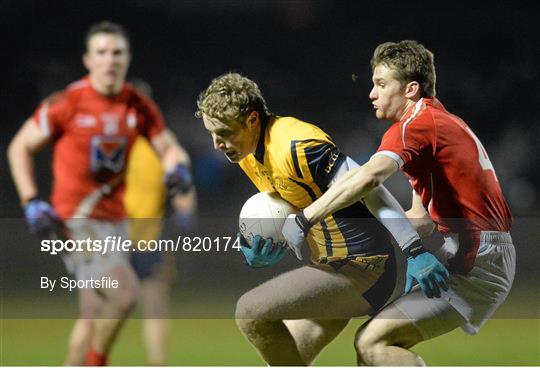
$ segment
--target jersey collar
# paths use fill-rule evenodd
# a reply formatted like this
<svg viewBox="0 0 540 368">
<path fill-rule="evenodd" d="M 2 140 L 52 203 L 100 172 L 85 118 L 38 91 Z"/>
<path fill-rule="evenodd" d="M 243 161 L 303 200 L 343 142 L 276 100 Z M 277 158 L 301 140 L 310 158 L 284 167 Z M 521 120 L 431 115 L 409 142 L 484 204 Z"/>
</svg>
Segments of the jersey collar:
<svg viewBox="0 0 540 368">
<path fill-rule="evenodd" d="M 267 126 L 269 121 L 272 117 L 263 117 L 263 119 L 261 119 L 261 127 L 259 139 L 258 141 L 256 150 L 255 155 L 256 160 L 260 162 L 262 164 L 264 164 L 265 144 L 264 144 Z"/>
</svg>

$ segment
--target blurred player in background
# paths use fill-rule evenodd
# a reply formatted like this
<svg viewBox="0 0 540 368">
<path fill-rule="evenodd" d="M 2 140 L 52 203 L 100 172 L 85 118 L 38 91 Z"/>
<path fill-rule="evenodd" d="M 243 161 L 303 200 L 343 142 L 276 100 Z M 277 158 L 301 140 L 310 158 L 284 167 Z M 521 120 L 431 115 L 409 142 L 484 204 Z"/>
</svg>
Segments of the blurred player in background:
<svg viewBox="0 0 540 368">
<path fill-rule="evenodd" d="M 386 226 L 404 250 L 421 247 L 420 239 L 395 199 L 381 185 L 363 204 L 355 203 L 340 212 L 322 219 L 313 229 L 309 238 L 312 264 L 283 274 L 244 294 L 238 301 L 236 315 L 238 326 L 269 365 L 300 365 L 311 364 L 320 351 L 340 333 L 352 317 L 374 313 L 402 292 L 403 284 L 396 281 L 396 266 L 390 235 L 383 226 Z M 223 152 L 230 162 L 238 163 L 259 191 L 277 192 L 282 198 L 301 210 L 320 197 L 335 180 L 357 165 L 340 151 L 328 135 L 315 126 L 291 117 L 281 117 L 270 114 L 257 84 L 235 72 L 217 77 L 199 97 L 197 116 L 203 119 L 205 127 L 211 135 L 215 149 Z M 264 267 L 278 263 L 285 254 L 285 247 L 256 235 L 251 245 L 240 235 L 241 249 L 250 267 Z M 441 266 L 418 278 L 433 277 L 438 279 L 427 292 L 437 294 L 439 285 L 444 288 L 446 270 Z"/>
<path fill-rule="evenodd" d="M 427 340 L 461 327 L 469 334 L 475 334 L 506 298 L 512 285 L 515 272 L 515 250 L 509 233 L 513 218 L 503 195 L 492 164 L 481 142 L 463 120 L 447 111 L 439 100 L 435 98 L 435 70 L 433 54 L 417 41 L 385 42 L 376 48 L 371 61 L 373 87 L 369 95 L 378 119 L 388 120 L 393 123 L 384 135 L 378 151 L 366 164 L 342 177 L 322 196 L 298 215 L 291 215 L 282 230 L 290 246 L 299 249 L 311 224 L 363 198 L 400 168 L 409 176 L 413 189 L 412 207 L 407 214 L 421 226 L 433 229 L 432 219 L 446 239 L 436 256 L 447 265 L 452 275 L 449 282 L 450 289 L 437 299 L 428 299 L 418 288 L 387 306 L 358 332 L 355 344 L 360 365 L 425 365 L 424 359 L 408 349 L 420 342 Z M 423 257 L 424 250 L 418 248 L 408 256 L 408 269 L 429 269 L 436 264 L 430 259 L 414 262 Z M 302 218 L 303 228 L 298 226 L 298 218 Z"/>
<path fill-rule="evenodd" d="M 137 251 L 132 254 L 131 263 L 139 279 L 141 287 L 139 302 L 142 310 L 143 340 L 146 350 L 148 365 L 161 366 L 166 365 L 169 342 L 169 322 L 170 290 L 176 272 L 174 256 L 172 252 L 146 251 Z M 125 204 L 127 213 L 130 220 L 130 236 L 134 241 L 155 239 L 159 239 L 163 230 L 163 220 L 166 210 L 167 188 L 163 181 L 164 172 L 159 158 L 146 138 L 139 136 L 135 141 L 129 157 L 126 175 L 126 185 Z M 194 189 L 188 195 L 178 194 L 173 197 L 171 201 L 174 212 L 172 216 L 174 226 L 183 232 L 191 230 L 196 203 Z M 138 78 L 131 78 L 130 83 L 140 92 L 150 98 L 152 94 L 151 86 L 143 80 Z"/>
<path fill-rule="evenodd" d="M 86 50 L 83 61 L 89 75 L 69 85 L 65 90 L 53 94 L 42 102 L 32 117 L 27 120 L 13 139 L 8 150 L 10 167 L 31 231 L 42 234 L 65 229 L 59 236 L 77 239 L 103 239 L 111 235 L 127 237 L 126 209 L 123 203 L 126 161 L 134 141 L 139 134 L 147 137 L 160 158 L 165 172 L 165 182 L 171 192 L 188 192 L 192 187 L 189 157 L 171 132 L 166 129 L 161 113 L 155 103 L 124 82 L 130 62 L 130 43 L 125 30 L 119 25 L 109 22 L 102 22 L 92 26 L 86 36 Z M 105 275 L 119 282 L 119 288 L 79 289 L 80 317 L 70 337 L 66 365 L 105 365 L 113 342 L 123 322 L 134 305 L 139 288 L 137 279 L 129 262 L 130 253 L 118 252 L 101 253 L 93 252 L 73 252 L 65 254 L 63 258 L 69 271 L 79 280 L 98 279 Z M 32 157 L 47 144 L 53 144 L 53 186 L 50 204 L 39 197 Z M 77 333 L 84 323 L 91 330 L 91 336 Z"/>
</svg>

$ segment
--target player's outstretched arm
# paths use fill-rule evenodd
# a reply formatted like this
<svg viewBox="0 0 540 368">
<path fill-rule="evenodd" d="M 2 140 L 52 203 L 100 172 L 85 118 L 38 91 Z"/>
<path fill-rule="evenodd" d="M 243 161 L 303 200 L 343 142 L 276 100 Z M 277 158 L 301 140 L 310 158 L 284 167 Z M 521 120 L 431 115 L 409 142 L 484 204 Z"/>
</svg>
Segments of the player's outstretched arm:
<svg viewBox="0 0 540 368">
<path fill-rule="evenodd" d="M 399 169 L 398 163 L 394 160 L 384 155 L 375 155 L 365 164 L 346 173 L 340 178 L 319 198 L 303 210 L 304 214 L 310 223 L 315 223 L 332 213 L 349 206 L 363 198 L 369 192 L 380 185 L 391 175 Z"/>
<path fill-rule="evenodd" d="M 365 205 L 373 215 L 373 216 L 379 220 L 392 235 L 401 249 L 405 249 L 414 242 L 421 238 L 411 223 L 405 212 L 399 203 L 391 193 L 382 184 L 368 193 L 363 199 Z"/>
<path fill-rule="evenodd" d="M 321 197 L 316 200 L 297 215 L 290 215 L 285 222 L 282 231 L 288 245 L 295 253 L 298 258 L 302 260 L 300 249 L 311 227 L 311 226 L 330 214 L 349 206 L 366 196 L 369 192 L 380 185 L 391 175 L 399 169 L 398 163 L 394 160 L 386 156 L 380 155 L 376 155 L 371 158 L 369 162 L 357 168 L 351 170 L 342 175 Z"/>
<path fill-rule="evenodd" d="M 22 126 L 12 140 L 9 145 L 7 154 L 12 177 L 22 204 L 25 205 L 31 199 L 36 197 L 38 193 L 35 177 L 33 156 L 49 142 L 49 137 L 38 127 L 33 118 L 29 118 Z"/>
</svg>

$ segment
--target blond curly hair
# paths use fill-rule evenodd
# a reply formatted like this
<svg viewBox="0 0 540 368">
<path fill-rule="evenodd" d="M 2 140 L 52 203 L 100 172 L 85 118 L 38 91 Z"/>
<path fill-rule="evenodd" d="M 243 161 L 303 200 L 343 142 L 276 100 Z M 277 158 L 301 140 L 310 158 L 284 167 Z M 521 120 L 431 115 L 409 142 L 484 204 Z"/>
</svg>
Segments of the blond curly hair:
<svg viewBox="0 0 540 368">
<path fill-rule="evenodd" d="M 257 84 L 251 80 L 237 73 L 227 73 L 213 79 L 208 88 L 200 94 L 197 103 L 198 109 L 194 115 L 201 119 L 203 115 L 214 118 L 224 122 L 234 121 L 245 117 L 253 111 L 257 111 L 262 118 L 270 115 L 264 99 Z"/>
</svg>

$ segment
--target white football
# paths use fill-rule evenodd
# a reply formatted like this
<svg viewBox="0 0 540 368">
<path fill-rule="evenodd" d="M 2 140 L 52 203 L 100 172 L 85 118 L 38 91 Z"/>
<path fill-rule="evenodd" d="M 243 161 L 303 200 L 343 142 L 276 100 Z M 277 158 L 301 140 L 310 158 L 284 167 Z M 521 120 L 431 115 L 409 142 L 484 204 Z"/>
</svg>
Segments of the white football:
<svg viewBox="0 0 540 368">
<path fill-rule="evenodd" d="M 282 234 L 282 228 L 286 219 L 290 214 L 297 213 L 299 210 L 283 199 L 276 192 L 260 192 L 249 198 L 242 207 L 239 218 L 239 228 L 241 233 L 251 246 L 254 236 L 259 235 L 265 238 L 272 238 L 274 244 L 285 240 Z"/>
</svg>

